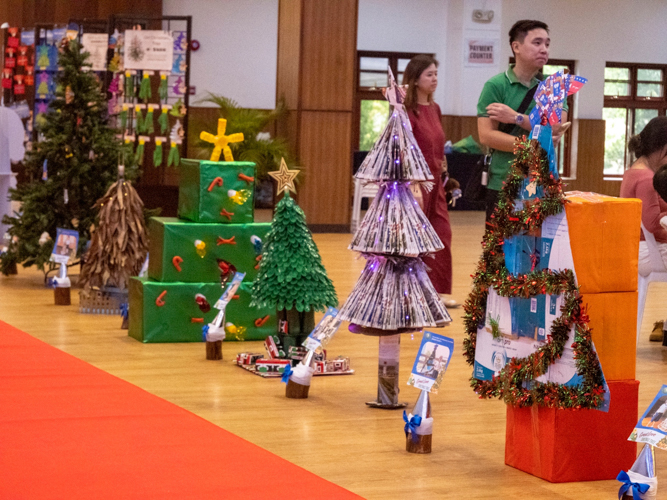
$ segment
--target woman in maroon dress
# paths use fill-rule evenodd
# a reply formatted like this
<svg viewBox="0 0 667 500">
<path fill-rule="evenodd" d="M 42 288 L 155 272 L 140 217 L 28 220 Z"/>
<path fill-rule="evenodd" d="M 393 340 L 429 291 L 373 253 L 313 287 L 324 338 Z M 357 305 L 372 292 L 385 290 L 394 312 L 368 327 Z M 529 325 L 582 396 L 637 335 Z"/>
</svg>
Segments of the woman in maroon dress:
<svg viewBox="0 0 667 500">
<path fill-rule="evenodd" d="M 441 294 L 451 295 L 452 290 L 452 266 L 451 243 L 452 236 L 445 193 L 442 181 L 442 174 L 446 169 L 446 160 L 444 156 L 445 135 L 440 122 L 441 113 L 439 106 L 433 100 L 433 94 L 437 86 L 437 69 L 438 63 L 432 56 L 419 55 L 412 58 L 404 72 L 403 84 L 408 86 L 404 102 L 412 127 L 415 138 L 428 164 L 435 179 L 435 186 L 429 193 L 422 189 L 422 209 L 444 245 L 444 249 L 424 259 L 425 264 L 430 268 L 429 276 L 437 292 Z M 446 307 L 455 307 L 459 305 L 454 299 L 445 300 Z"/>
</svg>

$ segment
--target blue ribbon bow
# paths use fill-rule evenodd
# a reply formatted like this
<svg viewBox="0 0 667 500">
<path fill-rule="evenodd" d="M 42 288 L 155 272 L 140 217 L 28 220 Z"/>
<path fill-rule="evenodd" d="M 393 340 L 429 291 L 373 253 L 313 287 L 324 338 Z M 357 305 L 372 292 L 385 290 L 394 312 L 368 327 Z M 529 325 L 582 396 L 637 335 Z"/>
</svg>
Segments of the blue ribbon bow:
<svg viewBox="0 0 667 500">
<path fill-rule="evenodd" d="M 281 381 L 284 383 L 288 383 L 290 375 L 294 372 L 293 371 L 290 363 L 286 365 L 285 369 L 282 375 Z"/>
<path fill-rule="evenodd" d="M 207 341 L 207 334 L 209 330 L 209 324 L 207 324 L 202 327 L 202 339 L 204 342 Z"/>
<path fill-rule="evenodd" d="M 129 311 L 129 307 L 128 303 L 123 303 L 121 304 L 120 305 L 120 314 L 123 319 L 127 319 L 128 317 Z"/>
<path fill-rule="evenodd" d="M 633 497 L 636 499 L 641 499 L 643 494 L 649 491 L 650 485 L 643 483 L 633 483 L 630 479 L 628 475 L 625 471 L 621 471 L 618 475 L 616 479 L 623 483 L 619 490 L 618 497 L 620 500 L 626 492 L 632 488 Z"/>
<path fill-rule="evenodd" d="M 404 430 L 407 438 L 409 432 L 412 433 L 412 437 L 413 441 L 417 441 L 418 438 L 416 432 L 416 428 L 421 425 L 422 417 L 417 415 L 412 416 L 408 421 L 407 412 L 404 409 L 403 415 L 403 419 L 405 423 Z"/>
</svg>

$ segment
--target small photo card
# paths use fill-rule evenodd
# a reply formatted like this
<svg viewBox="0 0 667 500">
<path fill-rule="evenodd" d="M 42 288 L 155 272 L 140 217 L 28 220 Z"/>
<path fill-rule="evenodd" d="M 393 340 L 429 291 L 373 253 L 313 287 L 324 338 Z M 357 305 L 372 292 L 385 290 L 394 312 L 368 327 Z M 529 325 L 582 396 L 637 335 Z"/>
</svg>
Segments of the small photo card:
<svg viewBox="0 0 667 500">
<path fill-rule="evenodd" d="M 70 259 L 74 259 L 77 253 L 79 234 L 76 230 L 57 228 L 57 234 L 54 246 L 50 260 L 61 264 L 67 264 Z"/>
<path fill-rule="evenodd" d="M 320 353 L 324 347 L 325 348 L 339 328 L 342 320 L 338 318 L 338 309 L 329 306 L 325 314 L 302 344 L 306 349 Z"/>
<path fill-rule="evenodd" d="M 233 278 L 227 285 L 220 299 L 216 303 L 214 307 L 220 311 L 224 311 L 227 305 L 232 299 L 242 282 L 246 274 L 241 272 L 236 272 Z"/>
<path fill-rule="evenodd" d="M 647 443 L 660 449 L 667 450 L 667 385 L 663 385 L 660 389 L 655 397 L 636 425 L 628 439 L 636 442 Z"/>
<path fill-rule="evenodd" d="M 427 331 L 424 332 L 419 350 L 407 384 L 435 394 L 441 384 L 453 352 L 454 346 L 454 340 L 450 338 Z"/>
</svg>

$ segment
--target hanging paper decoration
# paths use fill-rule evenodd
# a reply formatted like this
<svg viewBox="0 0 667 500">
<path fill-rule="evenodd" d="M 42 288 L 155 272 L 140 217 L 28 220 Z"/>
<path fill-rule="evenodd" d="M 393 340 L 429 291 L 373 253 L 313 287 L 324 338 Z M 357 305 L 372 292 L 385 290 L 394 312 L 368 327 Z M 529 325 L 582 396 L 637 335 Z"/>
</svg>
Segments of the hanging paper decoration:
<svg viewBox="0 0 667 500">
<path fill-rule="evenodd" d="M 134 81 L 133 77 L 130 71 L 125 71 L 124 86 L 124 92 L 126 100 L 135 98 Z"/>
<path fill-rule="evenodd" d="M 39 84 L 36 92 L 41 98 L 45 98 L 49 93 L 49 82 L 50 78 L 49 74 L 44 72 L 45 73 L 40 73 L 38 78 Z"/>
<path fill-rule="evenodd" d="M 163 161 L 163 152 L 162 145 L 163 139 L 155 137 L 155 147 L 153 155 L 153 163 L 155 167 L 161 166 Z"/>
<path fill-rule="evenodd" d="M 135 108 L 135 124 L 136 122 L 135 128 L 138 133 L 144 133 L 145 131 L 145 122 L 140 105 L 136 105 Z"/>
<path fill-rule="evenodd" d="M 185 80 L 180 75 L 174 82 L 172 89 L 173 94 L 176 95 L 184 95 L 186 91 Z"/>
<path fill-rule="evenodd" d="M 121 127 L 122 130 L 125 130 L 127 125 L 128 113 L 128 106 L 127 104 L 123 104 L 122 109 L 119 115 Z"/>
<path fill-rule="evenodd" d="M 160 115 L 158 119 L 158 123 L 160 126 L 160 133 L 165 134 L 168 128 L 168 109 L 164 107 L 163 107 L 161 111 Z"/>
<path fill-rule="evenodd" d="M 138 165 L 143 165 L 143 164 L 145 145 L 147 138 L 143 136 L 139 136 L 138 146 L 137 147 L 135 153 L 135 160 Z"/>
<path fill-rule="evenodd" d="M 171 141 L 170 151 L 168 158 L 167 166 L 178 166 L 180 163 L 180 157 L 177 142 Z"/>
<path fill-rule="evenodd" d="M 203 141 L 214 144 L 214 148 L 210 160 L 213 161 L 219 161 L 221 153 L 224 153 L 225 161 L 229 162 L 234 161 L 231 149 L 228 144 L 244 141 L 243 133 L 230 134 L 229 136 L 225 135 L 227 120 L 220 118 L 218 122 L 217 136 L 207 132 L 201 132 L 200 137 Z"/>
<path fill-rule="evenodd" d="M 186 31 L 173 31 L 174 44 L 173 49 L 175 53 L 180 53 L 184 52 L 187 48 L 187 40 Z"/>
<path fill-rule="evenodd" d="M 150 77 L 147 71 L 143 73 L 143 74 L 139 92 L 139 98 L 145 101 L 149 100 L 152 96 Z"/>
<path fill-rule="evenodd" d="M 166 101 L 168 97 L 168 86 L 167 75 L 165 74 L 161 74 L 160 77 L 160 83 L 158 89 L 159 97 L 161 101 Z"/>
<path fill-rule="evenodd" d="M 183 102 L 181 98 L 179 96 L 179 98 L 173 106 L 170 113 L 173 116 L 177 117 L 181 117 L 185 115 L 186 111 L 186 109 Z"/>
<path fill-rule="evenodd" d="M 50 66 L 49 53 L 49 47 L 46 45 L 39 45 L 36 50 L 37 60 L 36 64 L 41 70 L 45 70 Z"/>
<path fill-rule="evenodd" d="M 176 75 L 180 75 L 185 74 L 186 67 L 185 60 L 185 55 L 181 54 L 177 55 L 175 53 L 174 57 L 172 69 L 172 74 Z"/>
<path fill-rule="evenodd" d="M 25 82 L 26 86 L 34 86 L 34 66 L 25 66 Z"/>
<path fill-rule="evenodd" d="M 147 113 L 144 122 L 144 132 L 148 134 L 154 134 L 154 125 L 153 121 L 154 117 L 154 109 L 153 105 L 148 105 Z"/>
</svg>

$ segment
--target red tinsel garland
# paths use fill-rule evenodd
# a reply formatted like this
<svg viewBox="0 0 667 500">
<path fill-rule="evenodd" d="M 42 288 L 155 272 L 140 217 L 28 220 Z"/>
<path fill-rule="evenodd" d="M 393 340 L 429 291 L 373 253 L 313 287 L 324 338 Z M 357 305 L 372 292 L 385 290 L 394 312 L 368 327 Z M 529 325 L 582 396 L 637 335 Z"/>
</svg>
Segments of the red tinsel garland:
<svg viewBox="0 0 667 500">
<path fill-rule="evenodd" d="M 539 229 L 546 218 L 561 212 L 566 201 L 563 193 L 561 181 L 550 173 L 546 153 L 536 140 L 529 141 L 524 136 L 516 141 L 514 161 L 500 195 L 498 205 L 482 242 L 483 254 L 473 278 L 473 290 L 464 304 L 464 321 L 467 337 L 464 341 L 464 353 L 470 365 L 474 363 L 478 326 L 484 323 L 488 290 L 492 286 L 501 297 L 528 297 L 540 294 L 558 295 L 564 293 L 564 303 L 561 309 L 561 316 L 554 321 L 546 342 L 535 352 L 524 358 L 510 360 L 497 376 L 487 382 L 471 377 L 471 385 L 480 398 L 499 398 L 509 404 L 520 407 L 535 405 L 560 408 L 598 408 L 604 398 L 603 377 L 598 358 L 593 348 L 587 315 L 571 270 L 555 271 L 547 269 L 522 275 L 511 275 L 505 266 L 503 246 L 505 238 Z M 583 378 L 583 384 L 573 387 L 535 381 L 562 355 L 571 328 L 575 328 L 575 340 L 572 346 L 578 374 Z M 514 212 L 514 202 L 526 177 L 544 189 L 544 197 L 524 204 L 524 209 Z"/>
</svg>

